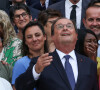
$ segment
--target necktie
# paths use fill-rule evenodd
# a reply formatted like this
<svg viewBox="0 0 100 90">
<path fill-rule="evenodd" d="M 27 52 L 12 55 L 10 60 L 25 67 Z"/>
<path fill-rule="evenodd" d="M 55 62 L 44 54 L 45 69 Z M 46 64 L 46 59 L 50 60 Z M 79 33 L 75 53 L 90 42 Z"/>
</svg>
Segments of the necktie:
<svg viewBox="0 0 100 90">
<path fill-rule="evenodd" d="M 71 86 L 72 90 L 74 90 L 75 86 L 75 81 L 73 71 L 70 63 L 69 62 L 70 55 L 65 55 L 67 56 L 64 56 L 66 60 L 65 63 L 65 68 L 68 79 Z"/>
<path fill-rule="evenodd" d="M 42 10 L 45 10 L 46 9 L 45 2 L 42 4 Z"/>
<path fill-rule="evenodd" d="M 76 24 L 76 9 L 77 5 L 72 5 L 72 10 L 70 14 L 70 19 L 74 21 L 75 21 Z"/>
</svg>

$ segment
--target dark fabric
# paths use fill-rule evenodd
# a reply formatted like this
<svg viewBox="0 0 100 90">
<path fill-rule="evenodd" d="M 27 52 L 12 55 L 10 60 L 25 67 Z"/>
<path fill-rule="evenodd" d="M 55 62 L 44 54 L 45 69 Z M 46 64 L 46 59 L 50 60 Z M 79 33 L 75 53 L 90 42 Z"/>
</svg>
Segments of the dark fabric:
<svg viewBox="0 0 100 90">
<path fill-rule="evenodd" d="M 74 75 L 71 64 L 69 62 L 70 55 L 67 55 L 63 57 L 66 59 L 65 64 L 65 69 L 69 82 L 71 86 L 72 90 L 74 90 L 75 86 L 75 82 Z"/>
<path fill-rule="evenodd" d="M 6 9 L 8 9 L 10 7 L 9 0 L 0 0 L 0 10 L 2 10 L 6 11 Z"/>
<path fill-rule="evenodd" d="M 47 8 L 42 7 L 40 1 L 41 0 L 26 0 L 27 4 L 28 5 L 32 7 L 33 8 L 37 9 L 41 11 Z M 61 0 L 49 0 L 49 5 L 51 5 L 58 2 L 63 1 Z"/>
<path fill-rule="evenodd" d="M 49 6 L 48 8 L 50 8 L 60 11 L 62 14 L 64 18 L 65 16 L 65 0 L 62 1 Z M 91 1 L 92 0 L 82 0 L 82 7 L 81 20 L 81 27 L 79 28 L 84 29 L 85 28 L 83 23 L 83 19 L 85 15 L 85 11 L 88 5 Z M 95 0 L 93 0 L 93 1 L 94 1 Z"/>
<path fill-rule="evenodd" d="M 76 24 L 76 9 L 77 5 L 72 5 L 72 10 L 70 14 L 70 19 L 74 21 L 75 21 Z"/>
<path fill-rule="evenodd" d="M 36 82 L 34 79 L 32 73 L 33 66 L 34 66 L 38 58 L 34 58 L 32 59 L 29 67 L 27 71 L 19 76 L 16 80 L 15 84 L 16 90 L 33 90 L 34 86 L 35 88 L 36 86 L 37 90 L 72 90 L 69 82 L 64 68 L 58 55 L 56 51 L 52 52 L 54 53 L 50 53 L 50 56 L 53 56 L 53 60 L 51 64 L 44 69 L 39 78 Z M 98 90 L 97 87 L 97 67 L 96 63 L 92 60 L 88 58 L 77 53 L 76 53 L 78 68 L 78 76 L 77 83 L 75 85 L 75 90 Z"/>
</svg>

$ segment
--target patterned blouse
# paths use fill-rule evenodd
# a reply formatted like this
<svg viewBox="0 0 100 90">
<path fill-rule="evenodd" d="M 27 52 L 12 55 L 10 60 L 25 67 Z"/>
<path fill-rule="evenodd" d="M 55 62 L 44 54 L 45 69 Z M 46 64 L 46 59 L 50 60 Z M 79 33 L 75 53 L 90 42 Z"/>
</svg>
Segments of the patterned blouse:
<svg viewBox="0 0 100 90">
<path fill-rule="evenodd" d="M 14 66 L 15 62 L 22 57 L 21 50 L 22 40 L 21 40 L 17 38 L 14 38 L 9 41 L 11 42 L 7 42 L 9 43 L 5 46 L 4 47 L 3 56 L 2 54 L 2 59 L 0 60 L 3 60 L 7 62 L 9 62 L 7 63 L 13 66 Z"/>
</svg>

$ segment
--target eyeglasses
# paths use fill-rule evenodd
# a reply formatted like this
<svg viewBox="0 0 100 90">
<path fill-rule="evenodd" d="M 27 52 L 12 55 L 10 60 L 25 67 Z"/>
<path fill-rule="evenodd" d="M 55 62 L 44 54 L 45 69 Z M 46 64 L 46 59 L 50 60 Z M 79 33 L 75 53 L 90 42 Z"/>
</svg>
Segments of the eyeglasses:
<svg viewBox="0 0 100 90">
<path fill-rule="evenodd" d="M 28 14 L 29 13 L 23 12 L 22 14 L 16 15 L 15 14 L 14 19 L 19 20 L 20 18 L 20 16 L 23 16 L 21 17 L 26 18 Z"/>
<path fill-rule="evenodd" d="M 53 21 L 48 21 L 46 22 L 50 22 L 52 25 L 55 20 L 51 20 Z"/>
<path fill-rule="evenodd" d="M 67 29 L 73 29 L 74 27 L 74 25 L 72 24 L 57 24 L 56 26 L 58 30 L 64 29 L 64 27 L 65 25 Z"/>
</svg>

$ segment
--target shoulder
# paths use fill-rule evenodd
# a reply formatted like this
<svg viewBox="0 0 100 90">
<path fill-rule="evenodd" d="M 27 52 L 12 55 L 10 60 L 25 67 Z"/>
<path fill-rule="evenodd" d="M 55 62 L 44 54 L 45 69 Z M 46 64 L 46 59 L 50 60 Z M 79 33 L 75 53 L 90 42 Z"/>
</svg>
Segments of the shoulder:
<svg viewBox="0 0 100 90">
<path fill-rule="evenodd" d="M 49 6 L 48 8 L 54 8 L 52 7 L 58 8 L 60 8 L 56 6 L 61 6 L 65 4 L 65 0 L 62 1 L 58 2 Z"/>
<path fill-rule="evenodd" d="M 90 64 L 97 66 L 96 62 L 95 62 L 91 59 L 90 58 L 80 54 L 76 52 L 75 53 L 78 61 L 86 63 L 86 66 L 88 64 L 92 65 Z"/>
<path fill-rule="evenodd" d="M 29 56 L 25 56 L 16 61 L 15 65 L 18 64 L 22 64 L 30 60 L 28 57 Z"/>
</svg>

